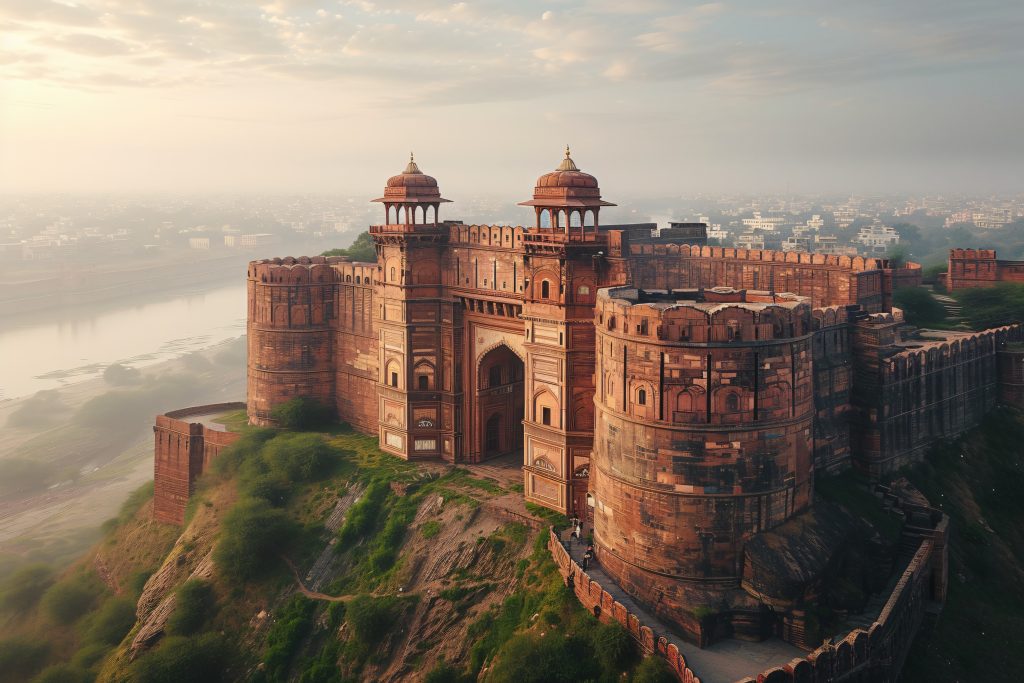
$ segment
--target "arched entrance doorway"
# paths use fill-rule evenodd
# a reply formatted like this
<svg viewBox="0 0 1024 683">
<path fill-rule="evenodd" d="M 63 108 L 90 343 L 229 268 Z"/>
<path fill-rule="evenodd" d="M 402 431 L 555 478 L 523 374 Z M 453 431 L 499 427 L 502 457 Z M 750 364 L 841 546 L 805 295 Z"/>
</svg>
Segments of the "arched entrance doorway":
<svg viewBox="0 0 1024 683">
<path fill-rule="evenodd" d="M 476 403 L 478 446 L 481 460 L 521 451 L 523 446 L 524 388 L 524 365 L 522 360 L 505 345 L 499 345 L 484 355 L 481 359 L 478 370 Z"/>
</svg>

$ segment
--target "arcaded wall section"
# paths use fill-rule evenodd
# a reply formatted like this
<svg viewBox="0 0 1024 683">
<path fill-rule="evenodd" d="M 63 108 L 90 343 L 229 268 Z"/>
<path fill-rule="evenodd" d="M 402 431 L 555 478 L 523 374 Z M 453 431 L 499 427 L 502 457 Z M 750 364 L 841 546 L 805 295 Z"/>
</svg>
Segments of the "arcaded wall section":
<svg viewBox="0 0 1024 683">
<path fill-rule="evenodd" d="M 812 448 L 813 397 L 811 308 L 805 298 L 764 292 L 722 291 L 656 292 L 624 287 L 600 290 L 596 309 L 597 381 L 595 438 L 590 487 L 594 500 L 594 534 L 603 568 L 627 591 L 672 624 L 693 606 L 684 594 L 688 585 L 722 589 L 738 586 L 742 570 L 742 547 L 753 534 L 775 527 L 810 505 L 813 479 Z"/>
<path fill-rule="evenodd" d="M 948 260 L 948 268 L 943 280 L 948 290 L 971 288 L 990 287 L 1000 282 L 1011 282 L 1024 283 L 1024 261 L 998 260 L 996 250 L 976 249 L 951 249 Z"/>
<path fill-rule="evenodd" d="M 807 298 L 813 307 L 859 304 L 869 312 L 887 311 L 891 307 L 894 282 L 902 286 L 920 283 L 921 273 L 919 264 L 911 263 L 896 269 L 885 259 L 718 247 L 641 243 L 628 246 L 630 284 L 640 287 L 656 289 L 730 287 L 793 293 Z"/>
<path fill-rule="evenodd" d="M 888 313 L 861 317 L 852 327 L 853 350 L 856 357 L 855 402 L 859 414 L 857 420 L 857 466 L 874 478 L 921 459 L 932 444 L 941 439 L 953 438 L 979 423 L 983 416 L 995 406 L 1000 394 L 997 352 L 1022 338 L 1021 325 L 1016 325 L 975 332 L 926 331 L 916 338 L 900 339 L 900 319 Z"/>
<path fill-rule="evenodd" d="M 310 398 L 329 406 L 335 405 L 334 317 L 337 288 L 336 275 L 330 264 L 343 262 L 339 257 L 289 257 L 251 262 L 248 269 L 248 415 L 252 424 L 263 425 L 273 424 L 272 407 L 297 396 Z"/>
<path fill-rule="evenodd" d="M 239 434 L 209 428 L 200 423 L 191 423 L 183 419 L 191 416 L 220 413 L 245 408 L 245 403 L 226 403 L 188 408 L 157 416 L 154 427 L 154 520 L 173 524 L 183 524 L 186 507 L 196 479 L 220 453 L 224 448 L 237 440 Z"/>
</svg>

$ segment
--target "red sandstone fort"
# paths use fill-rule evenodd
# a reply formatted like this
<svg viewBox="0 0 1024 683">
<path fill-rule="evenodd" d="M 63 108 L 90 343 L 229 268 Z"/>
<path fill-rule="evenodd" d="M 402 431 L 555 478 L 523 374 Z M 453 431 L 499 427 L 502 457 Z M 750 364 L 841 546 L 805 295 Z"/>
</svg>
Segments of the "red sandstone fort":
<svg viewBox="0 0 1024 683">
<path fill-rule="evenodd" d="M 385 221 L 370 228 L 378 261 L 360 264 L 339 256 L 256 260 L 248 268 L 248 415 L 254 425 L 272 425 L 273 407 L 300 395 L 333 407 L 339 419 L 378 437 L 381 449 L 404 459 L 473 463 L 511 453 L 522 454 L 525 500 L 591 521 L 600 568 L 625 592 L 702 644 L 716 638 L 717 629 L 755 640 L 775 631 L 798 643 L 803 623 L 792 607 L 813 593 L 823 566 L 797 566 L 789 578 L 772 565 L 770 535 L 812 512 L 815 473 L 856 468 L 876 478 L 921 458 L 931 443 L 961 434 L 1002 399 L 1019 401 L 1024 380 L 1019 325 L 976 332 L 909 331 L 891 301 L 894 287 L 921 282 L 918 264 L 894 265 L 883 259 L 708 247 L 701 224 L 605 225 L 599 221 L 604 202 L 596 178 L 579 170 L 567 151 L 558 168 L 537 178 L 531 200 L 533 219 L 528 227 L 474 225 L 440 218 L 443 199 L 437 183 L 411 160 L 402 173 L 388 179 L 381 202 Z M 203 448 L 204 427 L 172 421 L 157 424 L 157 512 L 167 521 L 180 521 L 191 482 L 222 437 Z M 928 549 L 915 566 L 917 599 L 942 599 L 945 582 L 944 522 L 915 501 Z M 950 285 L 969 286 L 1000 279 L 994 253 L 959 252 L 950 256 Z M 687 614 L 712 599 L 728 606 L 728 621 L 709 625 Z M 840 536 L 812 530 L 827 552 L 840 553 Z M 176 434 L 192 448 L 192 456 L 162 446 Z M 559 561 L 570 581 L 579 568 L 565 556 Z"/>
</svg>

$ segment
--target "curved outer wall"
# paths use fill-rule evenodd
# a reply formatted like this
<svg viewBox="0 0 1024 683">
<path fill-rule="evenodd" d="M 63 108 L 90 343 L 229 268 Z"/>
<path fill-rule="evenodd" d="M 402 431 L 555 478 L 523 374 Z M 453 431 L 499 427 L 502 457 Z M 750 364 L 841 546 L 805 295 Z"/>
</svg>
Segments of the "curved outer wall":
<svg viewBox="0 0 1024 683">
<path fill-rule="evenodd" d="M 335 406 L 335 381 L 331 321 L 334 310 L 336 276 L 325 257 L 291 258 L 252 262 L 248 270 L 248 412 L 251 424 L 272 425 L 271 408 L 298 395 L 314 399 L 328 406 Z"/>
<path fill-rule="evenodd" d="M 594 497 L 594 535 L 601 566 L 626 590 L 673 622 L 695 605 L 683 593 L 691 589 L 727 589 L 740 585 L 743 544 L 754 534 L 775 527 L 810 505 L 813 476 L 811 435 L 813 410 L 811 331 L 811 309 L 806 303 L 784 306 L 748 306 L 742 303 L 720 304 L 705 310 L 689 301 L 673 306 L 634 304 L 608 295 L 621 290 L 600 290 L 597 308 L 596 421 L 590 489 Z"/>
</svg>

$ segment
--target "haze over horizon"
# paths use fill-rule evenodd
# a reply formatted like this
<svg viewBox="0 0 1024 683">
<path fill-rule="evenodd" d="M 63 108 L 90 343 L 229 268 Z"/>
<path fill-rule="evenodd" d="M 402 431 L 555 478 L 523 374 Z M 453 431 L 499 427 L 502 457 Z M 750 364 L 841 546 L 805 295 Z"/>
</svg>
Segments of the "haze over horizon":
<svg viewBox="0 0 1024 683">
<path fill-rule="evenodd" d="M 574 2 L 328 2 L 312 0 L 207 3 L 196 0 L 2 0 L 0 12 L 0 187 L 6 192 L 345 192 L 353 195 L 377 193 L 384 179 L 401 170 L 412 148 L 423 171 L 439 178 L 444 194 L 457 200 L 484 194 L 528 194 L 537 175 L 555 167 L 567 142 L 579 167 L 598 176 L 606 196 L 706 192 L 1017 192 L 1024 169 L 1024 89 L 1017 87 L 1024 50 L 1024 5 L 1007 0 L 969 3 L 908 1 L 899 3 L 784 0 L 767 8 L 753 1 L 691 4 L 653 0 Z"/>
</svg>

